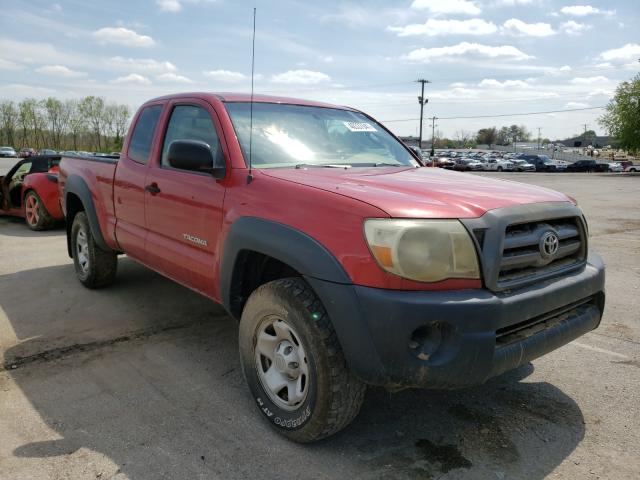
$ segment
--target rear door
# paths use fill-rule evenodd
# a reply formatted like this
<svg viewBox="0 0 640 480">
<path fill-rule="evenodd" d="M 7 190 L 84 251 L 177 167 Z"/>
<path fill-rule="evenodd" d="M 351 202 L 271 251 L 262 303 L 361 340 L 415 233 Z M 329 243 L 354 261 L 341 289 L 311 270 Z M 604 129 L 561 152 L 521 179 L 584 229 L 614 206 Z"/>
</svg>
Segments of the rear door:
<svg viewBox="0 0 640 480">
<path fill-rule="evenodd" d="M 215 296 L 214 273 L 217 260 L 218 244 L 222 221 L 222 212 L 225 190 L 223 182 L 217 180 L 207 173 L 182 170 L 171 167 L 168 162 L 168 148 L 174 140 L 200 140 L 210 145 L 215 163 L 231 168 L 226 160 L 228 155 L 217 115 L 212 107 L 202 100 L 173 100 L 168 106 L 168 120 L 160 142 L 161 148 L 157 153 L 147 175 L 147 191 L 145 195 L 147 232 L 147 252 L 149 264 L 175 280 L 210 297 Z"/>
<path fill-rule="evenodd" d="M 163 107 L 162 103 L 146 105 L 139 113 L 134 121 L 135 125 L 127 146 L 124 150 L 118 163 L 113 181 L 114 210 L 117 221 L 115 229 L 117 241 L 121 248 L 130 256 L 144 262 L 146 261 L 145 245 L 146 237 L 145 202 L 145 184 L 149 161 L 157 147 L 158 141 L 154 141 L 157 134 L 157 128 Z M 109 179 L 98 179 L 98 181 L 108 181 Z"/>
</svg>

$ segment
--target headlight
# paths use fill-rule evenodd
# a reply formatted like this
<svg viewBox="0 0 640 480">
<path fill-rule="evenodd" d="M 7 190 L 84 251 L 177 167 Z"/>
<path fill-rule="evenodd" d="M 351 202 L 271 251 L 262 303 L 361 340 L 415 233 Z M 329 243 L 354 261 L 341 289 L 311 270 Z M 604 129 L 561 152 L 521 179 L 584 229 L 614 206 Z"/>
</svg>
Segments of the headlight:
<svg viewBox="0 0 640 480">
<path fill-rule="evenodd" d="M 457 220 L 409 220 L 387 219 L 367 219 L 364 224 L 365 236 L 373 256 L 381 267 L 387 271 L 411 280 L 426 282 L 433 282 L 453 278 L 479 279 L 479 267 L 475 247 L 469 234 L 463 225 Z"/>
</svg>

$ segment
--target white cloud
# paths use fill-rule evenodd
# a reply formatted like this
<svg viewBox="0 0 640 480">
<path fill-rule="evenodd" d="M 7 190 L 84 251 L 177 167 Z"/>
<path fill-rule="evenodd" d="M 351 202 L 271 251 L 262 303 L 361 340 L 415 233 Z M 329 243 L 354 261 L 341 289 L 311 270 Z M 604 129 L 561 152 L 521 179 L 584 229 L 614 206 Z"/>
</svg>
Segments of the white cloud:
<svg viewBox="0 0 640 480">
<path fill-rule="evenodd" d="M 423 24 L 412 24 L 401 27 L 389 26 L 386 30 L 397 33 L 401 37 L 423 35 L 432 36 L 460 34 L 475 35 L 488 35 L 496 32 L 497 28 L 495 24 L 481 19 L 457 20 L 439 20 L 430 18 Z"/>
<path fill-rule="evenodd" d="M 561 67 L 560 67 L 559 71 L 564 72 L 568 72 L 572 70 L 572 69 L 569 65 L 565 65 Z"/>
<path fill-rule="evenodd" d="M 271 76 L 271 81 L 275 83 L 295 84 L 302 85 L 314 85 L 331 80 L 330 76 L 324 73 L 311 70 L 288 70 L 288 71 Z"/>
<path fill-rule="evenodd" d="M 133 47 L 150 47 L 156 44 L 152 37 L 139 34 L 132 30 L 122 27 L 105 27 L 93 32 L 93 36 L 101 43 L 110 43 Z"/>
<path fill-rule="evenodd" d="M 16 71 L 21 70 L 24 68 L 23 66 L 18 63 L 8 60 L 1 58 L 0 59 L 0 70 Z"/>
<path fill-rule="evenodd" d="M 640 44 L 634 43 L 629 43 L 619 48 L 607 50 L 601 53 L 599 56 L 602 60 L 609 61 L 618 61 L 623 62 L 627 61 L 636 60 L 640 57 Z"/>
<path fill-rule="evenodd" d="M 556 33 L 548 23 L 526 23 L 518 19 L 512 18 L 505 21 L 502 28 L 504 32 L 512 35 L 519 36 L 546 37 L 553 35 Z"/>
<path fill-rule="evenodd" d="M 570 101 L 572 102 L 567 102 L 564 107 L 565 108 L 569 109 L 582 108 L 586 108 L 590 107 L 590 104 L 582 102 L 576 102 Z"/>
<path fill-rule="evenodd" d="M 534 3 L 539 0 L 496 0 L 493 4 L 493 5 L 500 6 L 509 6 L 524 5 L 528 5 Z"/>
<path fill-rule="evenodd" d="M 520 80 L 508 80 L 501 82 L 495 79 L 483 79 L 478 85 L 479 87 L 486 88 L 529 88 L 532 86 L 526 81 Z"/>
<path fill-rule="evenodd" d="M 576 85 L 589 85 L 601 83 L 606 83 L 611 82 L 609 78 L 602 76 L 593 76 L 591 77 L 577 77 L 570 80 L 570 83 Z"/>
<path fill-rule="evenodd" d="M 134 73 L 133 73 L 128 75 L 119 77 L 112 81 L 112 83 L 119 84 L 130 84 L 149 85 L 152 83 L 147 77 Z"/>
<path fill-rule="evenodd" d="M 68 78 L 73 78 L 82 77 L 87 75 L 85 72 L 75 71 L 63 65 L 46 65 L 36 69 L 35 71 L 42 74 L 47 75 Z"/>
<path fill-rule="evenodd" d="M 56 12 L 58 12 L 62 11 L 62 7 L 59 3 L 55 3 L 51 5 L 51 9 Z"/>
<path fill-rule="evenodd" d="M 615 10 L 602 10 L 596 7 L 589 5 L 574 5 L 572 6 L 565 6 L 560 9 L 561 13 L 566 14 L 564 15 L 578 16 L 582 17 L 583 16 L 593 15 L 597 14 L 610 16 L 615 14 Z"/>
<path fill-rule="evenodd" d="M 165 73 L 157 76 L 156 77 L 157 80 L 165 82 L 179 83 L 183 83 L 188 84 L 193 83 L 193 81 L 187 77 L 173 73 Z"/>
<path fill-rule="evenodd" d="M 321 58 L 322 61 L 326 63 L 332 63 L 334 60 L 335 59 L 331 56 L 329 55 Z"/>
<path fill-rule="evenodd" d="M 297 84 L 310 85 L 325 82 L 330 80 L 331 77 L 321 72 L 301 69 L 302 70 L 291 70 L 271 76 L 271 81 L 275 83 L 290 84 Z"/>
<path fill-rule="evenodd" d="M 242 81 L 247 78 L 243 73 L 226 70 L 213 70 L 203 72 L 204 75 L 217 81 L 221 82 L 230 83 L 234 83 Z"/>
<path fill-rule="evenodd" d="M 156 0 L 156 4 L 159 6 L 161 11 L 172 12 L 177 12 L 181 10 L 182 6 L 179 0 Z"/>
<path fill-rule="evenodd" d="M 473 1 L 465 0 L 414 0 L 411 5 L 411 8 L 418 9 L 423 9 L 435 14 L 458 14 L 477 15 L 481 13 L 481 9 Z"/>
<path fill-rule="evenodd" d="M 150 73 L 165 73 L 174 72 L 178 69 L 171 62 L 165 61 L 159 61 L 154 59 L 146 58 L 139 59 L 133 58 L 127 58 L 119 56 L 111 57 L 105 61 L 105 65 L 110 69 L 113 69 L 127 71 L 135 70 Z"/>
<path fill-rule="evenodd" d="M 581 23 L 576 22 L 572 20 L 567 21 L 561 24 L 560 29 L 564 32 L 569 35 L 579 35 L 592 27 L 592 26 Z"/>
<path fill-rule="evenodd" d="M 523 60 L 535 58 L 526 54 L 515 47 L 510 45 L 492 46 L 476 43 L 462 42 L 456 45 L 441 47 L 415 49 L 403 57 L 403 59 L 420 62 L 428 62 L 434 60 L 446 60 L 456 58 L 484 58 L 518 60 Z"/>
</svg>

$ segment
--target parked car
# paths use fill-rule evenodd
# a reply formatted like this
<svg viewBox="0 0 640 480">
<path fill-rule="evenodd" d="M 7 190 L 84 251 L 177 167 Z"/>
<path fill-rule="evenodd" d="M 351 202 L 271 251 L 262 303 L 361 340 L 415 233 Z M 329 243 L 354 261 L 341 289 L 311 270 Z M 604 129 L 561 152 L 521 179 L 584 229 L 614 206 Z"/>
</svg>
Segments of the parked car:
<svg viewBox="0 0 640 480">
<path fill-rule="evenodd" d="M 594 160 L 579 160 L 569 164 L 566 169 L 570 172 L 604 172 L 608 171 L 608 163 L 603 163 L 597 162 Z"/>
<path fill-rule="evenodd" d="M 558 172 L 566 170 L 566 165 L 559 162 L 555 162 L 551 160 L 548 156 L 544 155 L 522 155 L 519 159 L 531 164 L 535 166 L 535 171 L 540 172 Z"/>
<path fill-rule="evenodd" d="M 624 170 L 623 166 L 620 163 L 616 162 L 610 162 L 608 163 L 609 169 L 609 171 L 614 172 L 623 172 Z"/>
<path fill-rule="evenodd" d="M 535 165 L 532 164 L 523 159 L 513 159 L 512 162 L 514 166 L 514 170 L 517 172 L 520 172 L 535 171 L 536 169 Z"/>
<path fill-rule="evenodd" d="M 445 169 L 452 170 L 455 164 L 455 160 L 449 159 L 451 158 L 442 157 L 434 160 L 434 166 Z"/>
<path fill-rule="evenodd" d="M 631 163 L 625 167 L 624 170 L 626 172 L 640 172 L 640 165 L 639 165 Z"/>
<path fill-rule="evenodd" d="M 453 166 L 453 170 L 460 171 L 479 171 L 483 170 L 483 164 L 471 158 L 461 158 L 455 160 L 455 164 Z"/>
<path fill-rule="evenodd" d="M 38 155 L 57 155 L 57 153 L 55 150 L 51 149 L 43 149 L 38 152 Z"/>
<path fill-rule="evenodd" d="M 120 159 L 63 157 L 59 185 L 67 223 L 68 248 L 78 280 L 88 288 L 103 287 L 115 281 L 120 253 L 222 304 L 239 323 L 240 364 L 259 413 L 273 428 L 294 441 L 311 442 L 338 432 L 357 415 L 368 384 L 397 389 L 404 387 L 455 388 L 481 383 L 553 350 L 598 327 L 604 306 L 604 262 L 588 249 L 586 221 L 580 208 L 566 194 L 530 185 L 421 167 L 403 144 L 380 123 L 356 110 L 304 100 L 242 94 L 189 93 L 166 96 L 144 103 L 133 118 Z M 219 419 L 221 428 L 236 429 L 245 427 Z"/>
<path fill-rule="evenodd" d="M 487 157 L 482 162 L 483 170 L 488 171 L 496 171 L 500 172 L 505 171 L 514 171 L 514 165 L 511 161 L 496 157 Z"/>
<path fill-rule="evenodd" d="M 21 158 L 27 158 L 31 156 L 36 155 L 36 150 L 32 148 L 22 148 L 19 152 L 18 156 Z"/>
<path fill-rule="evenodd" d="M 6 158 L 17 157 L 16 151 L 11 147 L 5 146 L 1 147 L 0 148 L 0 157 Z"/>
<path fill-rule="evenodd" d="M 0 177 L 0 215 L 14 216 L 24 218 L 28 226 L 33 230 L 43 230 L 53 227 L 56 221 L 64 219 L 60 206 L 58 188 L 58 165 L 61 157 L 49 156 L 33 156 L 19 161 L 12 167 L 6 175 Z"/>
</svg>

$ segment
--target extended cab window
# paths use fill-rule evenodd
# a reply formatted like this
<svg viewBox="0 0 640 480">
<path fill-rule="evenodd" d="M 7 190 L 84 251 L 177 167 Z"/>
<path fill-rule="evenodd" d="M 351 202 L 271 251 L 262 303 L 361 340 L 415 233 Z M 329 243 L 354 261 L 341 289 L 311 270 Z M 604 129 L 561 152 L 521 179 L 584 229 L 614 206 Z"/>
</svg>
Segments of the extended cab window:
<svg viewBox="0 0 640 480">
<path fill-rule="evenodd" d="M 146 164 L 149 158 L 153 139 L 158 120 L 162 111 L 162 105 L 153 105 L 144 109 L 141 113 L 134 129 L 128 151 L 128 157 L 139 163 Z"/>
<path fill-rule="evenodd" d="M 164 139 L 161 162 L 161 166 L 166 167 L 170 167 L 168 160 L 168 154 L 171 143 L 176 140 L 196 140 L 201 141 L 209 145 L 215 162 L 219 165 L 223 163 L 222 151 L 217 133 L 213 122 L 209 113 L 203 108 L 197 106 L 187 105 L 178 105 L 173 109 Z"/>
</svg>

